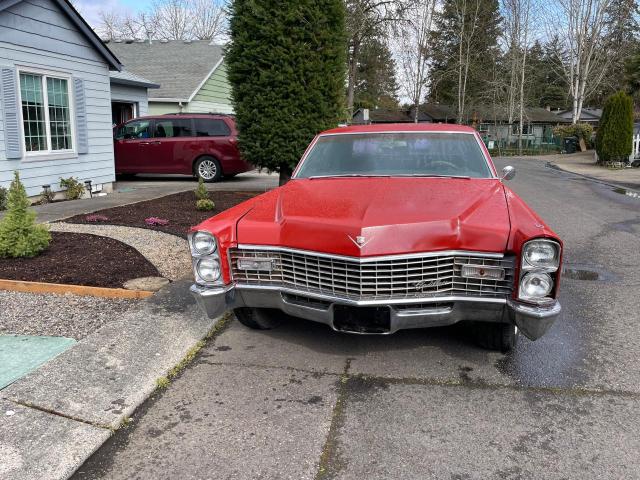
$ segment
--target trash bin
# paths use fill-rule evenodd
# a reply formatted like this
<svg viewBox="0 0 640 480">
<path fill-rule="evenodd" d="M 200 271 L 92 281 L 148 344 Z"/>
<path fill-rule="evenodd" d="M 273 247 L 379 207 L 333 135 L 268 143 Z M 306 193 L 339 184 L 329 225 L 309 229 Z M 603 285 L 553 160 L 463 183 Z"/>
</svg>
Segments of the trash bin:
<svg viewBox="0 0 640 480">
<path fill-rule="evenodd" d="M 578 142 L 578 138 L 574 136 L 569 136 L 571 137 L 565 137 L 563 141 L 563 153 L 568 153 L 566 154 L 575 153 L 577 150 Z"/>
</svg>

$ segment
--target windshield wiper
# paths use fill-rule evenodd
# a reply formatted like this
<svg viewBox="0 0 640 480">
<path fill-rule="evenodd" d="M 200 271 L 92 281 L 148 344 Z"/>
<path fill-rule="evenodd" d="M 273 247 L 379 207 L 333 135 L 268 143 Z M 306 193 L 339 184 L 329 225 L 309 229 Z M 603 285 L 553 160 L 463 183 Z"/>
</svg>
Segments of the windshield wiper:
<svg viewBox="0 0 640 480">
<path fill-rule="evenodd" d="M 307 178 L 310 179 L 315 179 L 334 178 L 357 177 L 389 177 L 392 175 L 378 174 L 340 174 L 338 175 L 323 175 L 311 176 Z"/>
</svg>

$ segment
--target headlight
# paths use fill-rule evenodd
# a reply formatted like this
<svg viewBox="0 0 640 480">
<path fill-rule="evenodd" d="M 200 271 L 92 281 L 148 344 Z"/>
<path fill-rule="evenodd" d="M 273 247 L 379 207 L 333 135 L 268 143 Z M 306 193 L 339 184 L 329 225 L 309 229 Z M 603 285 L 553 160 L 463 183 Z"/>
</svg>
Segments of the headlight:
<svg viewBox="0 0 640 480">
<path fill-rule="evenodd" d="M 553 281 L 548 273 L 530 272 L 523 276 L 520 283 L 520 298 L 535 300 L 543 298 L 549 295 L 553 288 Z"/>
<path fill-rule="evenodd" d="M 199 231 L 192 235 L 192 245 L 194 252 L 200 255 L 209 255 L 216 251 L 217 246 L 215 238 L 207 232 Z"/>
<path fill-rule="evenodd" d="M 559 245 L 553 241 L 545 240 L 533 240 L 524 245 L 523 251 L 523 269 L 534 268 L 541 268 L 554 270 L 558 268 L 560 252 Z"/>
<path fill-rule="evenodd" d="M 205 258 L 198 260 L 196 267 L 197 274 L 203 281 L 208 282 L 213 282 L 217 281 L 220 277 L 221 272 L 220 265 L 217 259 Z"/>
</svg>

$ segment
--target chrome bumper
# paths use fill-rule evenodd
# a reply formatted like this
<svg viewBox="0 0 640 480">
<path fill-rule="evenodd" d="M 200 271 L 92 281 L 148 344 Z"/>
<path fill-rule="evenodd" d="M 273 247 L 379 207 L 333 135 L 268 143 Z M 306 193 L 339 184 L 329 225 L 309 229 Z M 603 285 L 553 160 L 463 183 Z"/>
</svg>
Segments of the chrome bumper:
<svg viewBox="0 0 640 480">
<path fill-rule="evenodd" d="M 228 309 L 243 307 L 266 308 L 278 309 L 289 315 L 325 324 L 336 330 L 334 323 L 334 305 L 342 305 L 368 307 L 377 306 L 391 306 L 391 319 L 389 334 L 404 329 L 433 327 L 451 325 L 461 321 L 478 321 L 516 324 L 525 336 L 533 340 L 542 336 L 551 326 L 561 311 L 560 305 L 556 300 L 552 304 L 540 307 L 498 298 L 446 297 L 404 300 L 359 301 L 330 297 L 275 287 L 233 285 L 217 288 L 210 288 L 195 284 L 190 289 L 200 306 L 210 318 L 215 318 Z M 299 301 L 300 296 L 311 301 Z"/>
</svg>

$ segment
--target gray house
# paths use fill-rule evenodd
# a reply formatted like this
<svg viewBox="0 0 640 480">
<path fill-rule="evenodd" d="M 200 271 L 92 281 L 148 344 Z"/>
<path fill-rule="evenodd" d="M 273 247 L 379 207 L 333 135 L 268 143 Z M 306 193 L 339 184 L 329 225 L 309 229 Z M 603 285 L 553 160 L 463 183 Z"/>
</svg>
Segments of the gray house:
<svg viewBox="0 0 640 480">
<path fill-rule="evenodd" d="M 119 72 L 122 68 L 118 59 L 100 40 L 73 7 L 66 0 L 0 0 L 0 186 L 8 186 L 15 170 L 19 172 L 29 195 L 38 195 L 42 190 L 42 185 L 48 184 L 57 191 L 60 177 L 74 176 L 82 181 L 88 180 L 108 191 L 115 179 L 112 131 L 111 84 L 110 72 Z"/>
<path fill-rule="evenodd" d="M 148 89 L 156 89 L 161 86 L 128 71 L 110 71 L 112 121 L 115 126 L 130 119 L 149 114 L 148 95 Z"/>
</svg>

